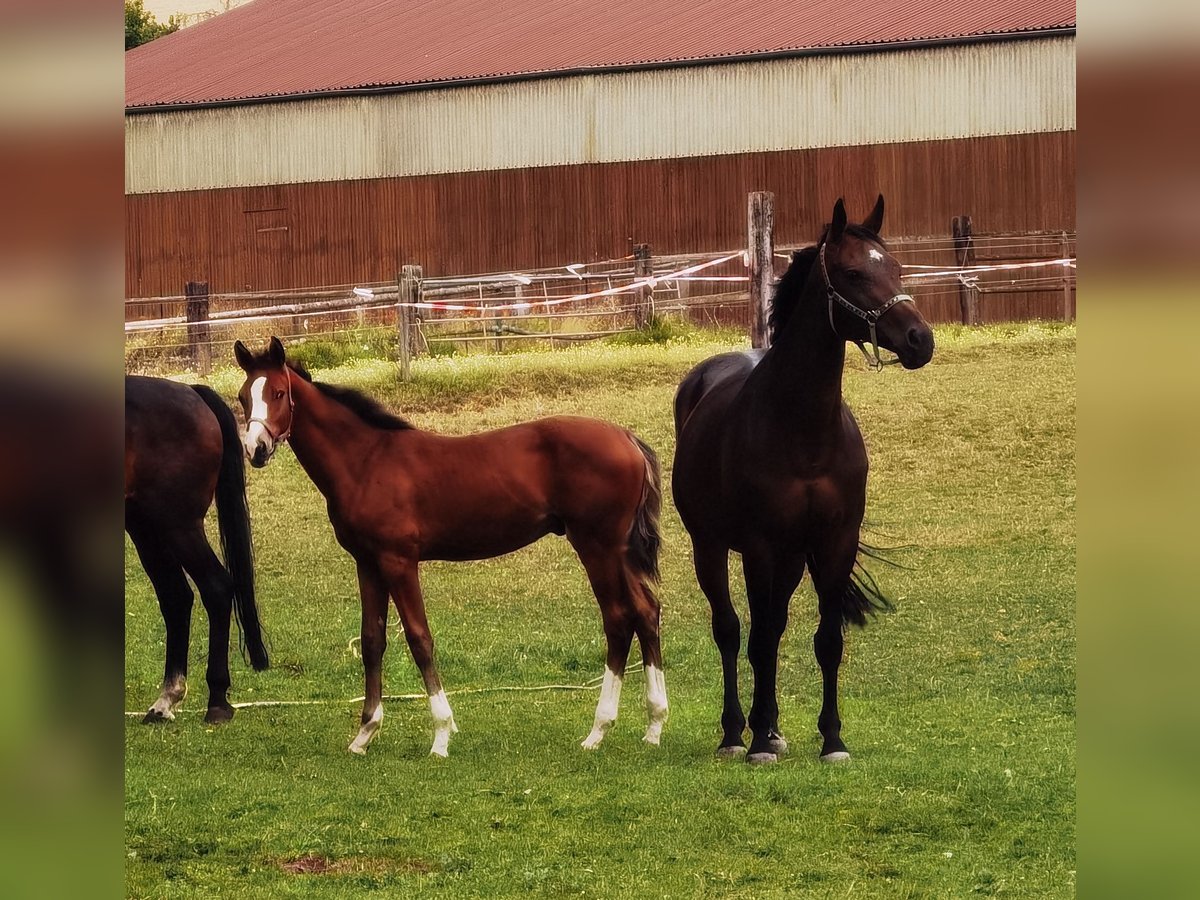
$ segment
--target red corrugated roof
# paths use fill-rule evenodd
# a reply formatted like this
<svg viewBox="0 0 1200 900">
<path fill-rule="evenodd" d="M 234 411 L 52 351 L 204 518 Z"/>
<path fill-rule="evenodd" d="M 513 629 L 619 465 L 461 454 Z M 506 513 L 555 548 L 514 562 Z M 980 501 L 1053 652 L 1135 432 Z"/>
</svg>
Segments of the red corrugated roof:
<svg viewBox="0 0 1200 900">
<path fill-rule="evenodd" d="M 558 0 L 257 0 L 126 53 L 126 108 L 261 99 L 368 88 L 410 85 L 745 56 L 753 54 L 965 37 L 1075 27 L 1075 0 L 815 0 L 803 3 L 752 3 L 735 0 Z"/>
</svg>

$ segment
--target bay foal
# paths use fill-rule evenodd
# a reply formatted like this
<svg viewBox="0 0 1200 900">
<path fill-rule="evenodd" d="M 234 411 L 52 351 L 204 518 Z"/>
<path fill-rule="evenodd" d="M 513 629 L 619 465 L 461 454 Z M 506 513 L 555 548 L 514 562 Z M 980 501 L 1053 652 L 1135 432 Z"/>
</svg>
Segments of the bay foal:
<svg viewBox="0 0 1200 900">
<path fill-rule="evenodd" d="M 255 467 L 264 466 L 280 443 L 289 441 L 302 467 L 326 499 L 336 538 L 356 561 L 362 606 L 361 638 L 366 687 L 360 728 L 349 749 L 361 755 L 379 730 L 383 714 L 381 673 L 389 595 L 397 608 L 409 648 L 423 678 L 434 723 L 433 755 L 447 756 L 450 735 L 458 730 L 436 667 L 419 577 L 419 563 L 425 560 L 478 560 L 511 552 L 552 533 L 565 536 L 580 557 L 600 607 L 607 644 L 607 663 L 592 730 L 582 746 L 596 748 L 615 720 L 628 653 L 635 633 L 643 654 L 649 722 L 644 740 L 657 745 L 668 710 L 659 639 L 660 608 L 651 587 L 658 575 L 660 480 L 656 454 L 630 431 L 594 419 L 560 416 L 470 436 L 452 437 L 419 430 L 358 391 L 312 381 L 302 369 L 288 364 L 283 343 L 273 337 L 266 351 L 254 354 L 238 341 L 234 355 L 247 376 L 239 394 L 246 418 L 245 449 Z"/>
</svg>

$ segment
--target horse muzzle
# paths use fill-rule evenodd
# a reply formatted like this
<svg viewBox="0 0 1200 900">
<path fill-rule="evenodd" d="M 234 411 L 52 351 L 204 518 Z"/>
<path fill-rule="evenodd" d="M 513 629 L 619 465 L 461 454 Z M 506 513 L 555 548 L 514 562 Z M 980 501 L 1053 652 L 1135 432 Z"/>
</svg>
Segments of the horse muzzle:
<svg viewBox="0 0 1200 900">
<path fill-rule="evenodd" d="M 926 325 L 913 325 L 906 333 L 903 345 L 895 351 L 905 369 L 914 370 L 925 366 L 932 358 L 935 347 L 933 331 Z"/>
</svg>

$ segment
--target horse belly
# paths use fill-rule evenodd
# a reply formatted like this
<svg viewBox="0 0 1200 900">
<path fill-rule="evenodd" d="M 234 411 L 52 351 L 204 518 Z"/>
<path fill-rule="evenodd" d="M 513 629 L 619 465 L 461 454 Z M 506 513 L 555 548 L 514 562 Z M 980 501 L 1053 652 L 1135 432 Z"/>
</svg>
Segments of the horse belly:
<svg viewBox="0 0 1200 900">
<path fill-rule="evenodd" d="M 475 522 L 422 540 L 421 558 L 454 561 L 480 560 L 508 554 L 529 545 L 555 530 L 553 517 L 545 516 L 536 518 L 493 516 L 484 521 Z"/>
</svg>

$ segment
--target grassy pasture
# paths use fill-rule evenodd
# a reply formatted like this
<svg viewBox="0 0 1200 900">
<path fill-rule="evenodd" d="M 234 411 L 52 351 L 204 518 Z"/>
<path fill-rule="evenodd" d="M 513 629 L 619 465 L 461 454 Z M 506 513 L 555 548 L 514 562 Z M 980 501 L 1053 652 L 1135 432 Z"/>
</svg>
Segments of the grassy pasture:
<svg viewBox="0 0 1200 900">
<path fill-rule="evenodd" d="M 939 328 L 936 359 L 922 372 L 867 373 L 855 353 L 848 361 L 845 388 L 873 458 L 868 511 L 884 543 L 911 543 L 904 570 L 874 569 L 898 608 L 850 637 L 842 674 L 844 734 L 855 760 L 840 768 L 817 763 L 820 675 L 810 650 L 816 600 L 806 579 L 795 599 L 780 661 L 781 723 L 794 748 L 775 768 L 716 761 L 721 680 L 705 602 L 694 581 L 687 538 L 668 497 L 663 515 L 663 639 L 671 713 L 660 750 L 645 748 L 641 674 L 628 677 L 618 722 L 598 753 L 581 751 L 597 697 L 595 690 L 451 693 L 459 732 L 447 761 L 427 758 L 431 729 L 425 701 L 388 701 L 382 732 L 364 759 L 345 752 L 357 726 L 362 664 L 353 652 L 359 613 L 353 566 L 333 538 L 322 500 L 286 448 L 265 470 L 249 472 L 261 605 L 273 648 L 273 669 L 259 675 L 235 660 L 233 700 L 325 700 L 327 705 L 242 709 L 229 727 L 203 726 L 206 618 L 193 615 L 191 695 L 175 724 L 149 728 L 128 717 L 125 734 L 126 891 L 136 897 L 258 896 L 581 897 L 1073 897 L 1075 858 L 1075 327 L 1031 324 L 977 329 Z M 667 471 L 672 457 L 671 397 L 679 378 L 698 360 L 737 344 L 694 335 L 662 346 L 585 346 L 561 352 L 418 360 L 413 384 L 399 385 L 387 363 L 358 360 L 315 375 L 370 390 L 423 427 L 459 434 L 559 412 L 586 413 L 631 426 L 658 450 Z M 604 653 L 598 610 L 568 544 L 552 537 L 507 558 L 477 563 L 424 565 L 424 588 L 444 682 L 449 690 L 579 684 L 601 675 Z M 144 710 L 156 695 L 163 658 L 163 627 L 151 589 L 127 540 L 126 710 Z M 384 667 L 387 694 L 419 693 L 421 680 L 394 630 Z M 210 382 L 230 398 L 241 377 L 223 370 Z M 744 701 L 749 699 L 749 667 L 743 663 Z"/>
</svg>

